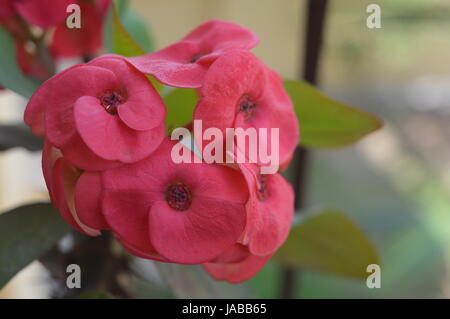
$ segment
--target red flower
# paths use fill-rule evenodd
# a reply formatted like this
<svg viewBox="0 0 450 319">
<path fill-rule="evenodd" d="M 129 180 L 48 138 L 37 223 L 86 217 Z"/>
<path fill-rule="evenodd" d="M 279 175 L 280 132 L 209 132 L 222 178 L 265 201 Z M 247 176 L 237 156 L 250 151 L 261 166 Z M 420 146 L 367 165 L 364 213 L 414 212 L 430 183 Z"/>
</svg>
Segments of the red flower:
<svg viewBox="0 0 450 319">
<path fill-rule="evenodd" d="M 50 46 L 50 50 L 55 57 L 68 57 L 90 55 L 95 54 L 102 46 L 102 28 L 106 10 L 110 3 L 110 0 L 98 0 L 93 3 L 89 3 L 79 2 L 80 8 L 82 14 L 81 23 L 81 28 L 77 28 L 69 29 L 65 22 L 59 24 L 56 28 L 53 35 Z"/>
<path fill-rule="evenodd" d="M 12 0 L 14 7 L 21 16 L 29 23 L 44 29 L 56 25 L 65 20 L 67 14 L 66 10 L 67 6 L 75 1 L 69 0 Z"/>
<path fill-rule="evenodd" d="M 257 44 L 257 37 L 251 32 L 233 24 L 215 20 L 205 23 L 193 31 L 180 42 L 149 55 L 128 59 L 115 55 L 106 55 L 63 71 L 42 84 L 29 101 L 24 118 L 35 134 L 45 136 L 42 167 L 50 198 L 65 220 L 77 230 L 87 235 L 96 236 L 103 230 L 110 230 L 127 251 L 136 256 L 160 261 L 187 264 L 202 264 L 206 271 L 216 279 L 236 283 L 249 279 L 259 271 L 287 238 L 293 216 L 294 194 L 289 184 L 278 174 L 260 175 L 260 167 L 266 163 L 260 158 L 256 164 L 240 163 L 234 168 L 223 165 L 202 163 L 181 163 L 173 160 L 180 150 L 176 143 L 165 138 L 164 120 L 166 112 L 163 102 L 143 72 L 152 74 L 162 82 L 174 86 L 199 88 L 200 100 L 194 112 L 193 120 L 202 120 L 203 130 L 214 128 L 225 137 L 227 128 L 279 130 L 280 143 L 275 146 L 264 140 L 267 153 L 279 155 L 281 167 L 285 167 L 292 157 L 299 138 L 299 130 L 292 103 L 284 89 L 280 77 L 247 50 Z M 58 54 L 84 54 L 97 46 L 98 41 L 81 37 L 81 33 L 67 33 L 67 37 L 75 37 L 80 47 L 71 47 L 65 43 L 66 31 L 63 27 L 55 32 L 55 53 L 60 45 L 69 51 Z M 96 32 L 100 29 L 93 6 L 85 8 L 85 27 Z M 248 144 L 244 149 L 236 149 L 232 156 L 243 154 L 249 158 Z M 19 51 L 26 63 L 30 57 Z"/>
<path fill-rule="evenodd" d="M 250 49 L 256 46 L 259 40 L 257 36 L 252 32 L 237 25 L 231 23 L 218 20 L 212 20 L 204 23 L 192 31 L 180 41 L 156 52 L 138 57 L 130 58 L 130 62 L 143 72 L 154 76 L 161 82 L 167 85 L 178 87 L 196 88 L 201 86 L 208 67 L 221 55 L 231 50 L 240 49 Z"/>
<path fill-rule="evenodd" d="M 63 57 L 86 56 L 94 55 L 102 46 L 102 31 L 103 21 L 107 10 L 112 1 L 108 0 L 95 0 L 91 1 L 67 0 L 0 0 L 0 22 L 11 34 L 17 42 L 18 50 L 17 55 L 22 58 L 19 62 L 24 74 L 30 75 L 41 78 L 48 78 L 47 74 L 43 75 L 41 70 L 34 70 L 41 67 L 35 63 L 31 63 L 30 59 L 37 59 L 35 54 L 32 58 L 30 53 L 23 50 L 24 43 L 31 40 L 31 34 L 27 23 L 22 23 L 25 21 L 32 25 L 45 29 L 52 29 L 53 32 L 49 33 L 51 39 L 45 39 L 50 41 L 50 51 L 53 56 L 57 58 Z M 76 4 L 80 6 L 80 15 L 81 28 L 77 28 L 69 29 L 67 25 L 66 20 L 70 13 L 66 10 L 70 4 Z M 24 53 L 31 57 L 25 58 Z"/>
<path fill-rule="evenodd" d="M 185 264 L 195 264 L 207 262 L 218 256 L 239 240 L 244 230 L 246 218 L 245 205 L 248 199 L 247 185 L 239 171 L 220 165 L 198 164 L 175 164 L 171 158 L 171 149 L 176 142 L 165 140 L 158 149 L 148 158 L 137 163 L 104 172 L 104 184 L 105 190 L 102 203 L 103 213 L 110 228 L 124 241 L 130 250 L 139 251 L 142 256 L 158 256 L 167 261 Z"/>
<path fill-rule="evenodd" d="M 35 93 L 30 100 L 25 113 L 25 122 L 32 127 L 34 134 L 44 135 L 52 145 L 60 149 L 66 158 L 72 165 L 85 170 L 101 170 L 141 160 L 151 154 L 160 145 L 165 133 L 164 119 L 166 112 L 163 102 L 146 77 L 131 66 L 123 59 L 115 57 L 100 57 L 88 63 L 75 66 L 47 80 Z"/>
<path fill-rule="evenodd" d="M 249 251 L 254 255 L 265 256 L 273 253 L 283 244 L 287 237 L 291 226 L 294 210 L 294 193 L 290 184 L 279 174 L 269 174 L 261 175 L 257 166 L 253 164 L 240 164 L 239 166 L 248 184 L 250 196 L 247 205 L 247 227 L 242 242 L 249 247 Z"/>
<path fill-rule="evenodd" d="M 281 78 L 273 71 L 266 68 L 260 60 L 250 52 L 242 51 L 233 51 L 225 54 L 216 60 L 209 70 L 205 77 L 203 86 L 200 90 L 201 98 L 194 112 L 194 120 L 202 120 L 203 130 L 212 127 L 218 128 L 225 134 L 227 128 L 254 128 L 279 129 L 279 161 L 282 167 L 286 166 L 291 158 L 299 139 L 299 131 L 297 119 L 289 97 L 283 88 Z M 267 151 L 271 154 L 271 144 L 266 139 Z M 248 150 L 242 150 L 248 157 Z"/>
<path fill-rule="evenodd" d="M 206 271 L 217 280 L 223 280 L 232 283 L 239 283 L 249 279 L 259 272 L 277 249 L 283 244 L 287 237 L 291 226 L 294 208 L 294 194 L 291 187 L 280 174 L 260 175 L 258 166 L 251 164 L 239 165 L 248 185 L 250 194 L 246 209 L 247 215 L 246 228 L 239 244 L 236 244 L 213 260 L 202 265 Z"/>
</svg>

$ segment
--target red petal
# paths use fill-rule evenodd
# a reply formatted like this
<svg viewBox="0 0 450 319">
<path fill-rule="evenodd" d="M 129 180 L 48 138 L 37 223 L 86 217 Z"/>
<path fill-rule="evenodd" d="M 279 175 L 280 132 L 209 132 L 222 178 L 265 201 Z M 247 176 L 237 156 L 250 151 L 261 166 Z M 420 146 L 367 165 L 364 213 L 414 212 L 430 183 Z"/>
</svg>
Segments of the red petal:
<svg viewBox="0 0 450 319">
<path fill-rule="evenodd" d="M 235 24 L 218 20 L 211 20 L 201 25 L 191 32 L 181 41 L 154 53 L 139 57 L 131 58 L 130 62 L 134 64 L 139 70 L 145 73 L 151 74 L 164 84 L 177 87 L 196 88 L 201 87 L 208 67 L 221 55 L 231 50 L 245 50 L 253 48 L 259 41 L 258 37 L 250 31 Z"/>
<path fill-rule="evenodd" d="M 203 120 L 203 129 L 214 127 L 218 128 L 225 132 L 225 128 L 229 128 L 234 127 L 234 123 L 238 108 L 238 102 L 243 95 L 248 95 L 257 100 L 261 95 L 265 86 L 265 78 L 263 65 L 252 53 L 244 51 L 234 51 L 221 56 L 211 67 L 205 78 L 203 87 L 201 89 L 201 99 L 194 112 L 194 120 Z"/>
<path fill-rule="evenodd" d="M 241 244 L 236 243 L 229 248 L 212 261 L 214 263 L 222 264 L 225 263 L 237 263 L 242 261 L 246 259 L 250 254 L 250 253 L 247 247 Z"/>
<path fill-rule="evenodd" d="M 74 195 L 76 182 L 80 176 L 80 172 L 72 166 L 63 158 L 59 158 L 55 163 L 53 171 L 52 182 L 54 204 L 66 221 L 76 229 L 82 233 L 92 236 L 96 236 L 101 233 L 96 230 L 92 229 L 81 222 L 76 214 L 74 200 Z"/>
<path fill-rule="evenodd" d="M 111 169 L 122 165 L 122 163 L 118 161 L 109 161 L 101 158 L 91 151 L 78 134 L 76 134 L 67 142 L 62 150 L 64 156 L 66 160 L 76 167 L 84 170 L 91 171 L 95 171 Z"/>
<path fill-rule="evenodd" d="M 48 102 L 51 97 L 52 91 L 55 84 L 62 75 L 69 72 L 73 69 L 80 67 L 80 65 L 77 65 L 65 70 L 49 79 L 42 84 L 35 92 L 30 99 L 24 114 L 24 119 L 25 123 L 31 127 L 33 134 L 40 136 L 43 136 L 45 132 L 45 124 L 44 113 L 46 109 Z"/>
<path fill-rule="evenodd" d="M 244 260 L 238 263 L 222 264 L 213 263 L 209 263 L 203 264 L 204 269 L 214 278 L 218 280 L 226 281 L 232 283 L 240 283 L 249 279 L 258 273 L 265 265 L 271 256 L 265 256 L 263 257 L 251 255 Z"/>
<path fill-rule="evenodd" d="M 59 24 L 55 29 L 50 47 L 52 54 L 57 57 L 72 57 L 95 54 L 102 47 L 102 24 L 103 20 L 101 15 L 97 8 L 93 5 L 80 2 L 81 20 L 81 28 L 68 29 L 65 21 Z"/>
<path fill-rule="evenodd" d="M 250 200 L 247 205 L 247 225 L 244 239 L 244 243 L 248 245 L 251 253 L 257 255 L 262 256 L 270 254 L 280 247 L 287 237 L 291 226 L 294 209 L 294 194 L 291 186 L 280 174 L 270 174 L 264 175 L 266 179 L 266 187 L 268 196 L 264 199 L 260 200 L 257 193 L 259 186 L 256 181 L 254 172 L 258 170 L 257 165 L 240 165 L 240 166 L 250 188 Z"/>
<path fill-rule="evenodd" d="M 184 264 L 196 264 L 206 262 L 216 257 L 230 246 L 237 241 L 244 228 L 245 222 L 245 205 L 214 200 L 194 196 L 190 208 L 185 211 L 176 211 L 169 206 L 165 201 L 156 202 L 151 208 L 149 218 L 150 238 L 153 245 L 158 252 L 169 261 Z"/>
<path fill-rule="evenodd" d="M 152 191 L 164 193 L 168 185 L 175 180 L 179 180 L 185 182 L 189 187 L 193 195 L 211 199 L 224 200 L 229 202 L 244 203 L 248 201 L 248 192 L 246 183 L 240 171 L 221 165 L 198 163 L 174 163 L 171 157 L 171 152 L 172 148 L 177 142 L 166 138 L 155 152 L 152 153 L 150 157 L 132 165 L 128 165 L 109 171 L 105 172 L 105 187 L 112 189 L 119 189 L 148 191 Z"/>
<path fill-rule="evenodd" d="M 254 48 L 258 44 L 259 40 L 258 36 L 255 33 L 236 24 L 220 20 L 209 20 L 199 26 L 188 34 L 183 40 L 198 43 L 210 52 L 214 49 L 245 49 L 245 50 Z"/>
<path fill-rule="evenodd" d="M 42 166 L 43 174 L 46 185 L 49 192 L 50 200 L 54 201 L 52 186 L 52 179 L 54 164 L 58 158 L 62 157 L 62 153 L 57 149 L 52 146 L 48 141 L 44 141 L 44 145 L 42 155 Z"/>
<path fill-rule="evenodd" d="M 145 131 L 136 131 L 131 129 L 124 124 L 119 117 L 109 114 L 99 102 L 97 98 L 91 97 L 81 97 L 75 104 L 74 109 L 74 113 L 77 130 L 85 143 L 93 152 L 103 159 L 128 163 L 139 161 L 151 154 L 159 145 L 163 139 L 165 134 L 165 130 L 164 123 L 153 129 Z"/>
<path fill-rule="evenodd" d="M 127 251 L 131 254 L 137 257 L 147 259 L 159 261 L 164 262 L 166 262 L 166 260 L 155 252 L 156 251 L 142 251 L 133 246 L 128 243 L 122 238 L 120 238 L 116 233 L 116 239 L 120 242 L 125 249 Z"/>
<path fill-rule="evenodd" d="M 103 211 L 106 221 L 113 232 L 116 233 L 129 244 L 139 250 L 144 252 L 155 251 L 149 239 L 148 217 L 150 207 L 155 200 L 160 199 L 159 194 L 155 193 L 145 192 L 111 191 L 107 190 L 104 194 L 102 203 L 103 207 Z"/>
<path fill-rule="evenodd" d="M 14 1 L 15 8 L 26 21 L 32 24 L 42 28 L 47 28 L 55 25 L 59 23 L 64 20 L 67 14 L 66 9 L 68 5 L 75 1 L 69 0 L 21 0 L 19 1 Z"/>
<path fill-rule="evenodd" d="M 129 58 L 129 62 L 135 66 L 140 71 L 146 74 L 150 74 L 156 78 L 160 82 L 166 85 L 177 87 L 192 88 L 197 88 L 201 86 L 208 67 L 204 65 L 196 63 L 188 63 L 197 50 L 197 45 L 190 42 L 179 42 L 156 52 L 142 56 Z"/>
<path fill-rule="evenodd" d="M 73 108 L 74 104 L 80 97 L 85 96 L 97 97 L 97 95 L 117 86 L 117 79 L 113 72 L 103 68 L 85 65 L 72 69 L 68 72 L 64 72 L 48 85 L 49 95 L 48 99 L 46 100 L 47 106 L 45 110 L 45 124 L 47 137 L 54 146 L 61 147 L 71 139 L 76 133 L 73 112 Z M 43 86 L 47 83 L 46 81 Z"/>
<path fill-rule="evenodd" d="M 84 172 L 77 181 L 75 191 L 75 206 L 77 215 L 82 223 L 90 227 L 91 228 L 100 230 L 109 228 L 102 214 L 101 207 L 101 196 L 103 188 L 101 178 L 101 174 L 96 172 Z"/>
<path fill-rule="evenodd" d="M 147 77 L 136 69 L 123 58 L 116 56 L 102 56 L 90 62 L 89 65 L 99 66 L 112 71 L 116 74 L 119 88 L 126 89 L 127 99 L 126 103 L 122 104 L 118 107 L 118 111 L 120 118 L 124 121 L 126 125 L 135 130 L 148 130 L 160 126 L 164 121 L 166 114 L 164 103 L 159 95 L 153 87 Z"/>
</svg>

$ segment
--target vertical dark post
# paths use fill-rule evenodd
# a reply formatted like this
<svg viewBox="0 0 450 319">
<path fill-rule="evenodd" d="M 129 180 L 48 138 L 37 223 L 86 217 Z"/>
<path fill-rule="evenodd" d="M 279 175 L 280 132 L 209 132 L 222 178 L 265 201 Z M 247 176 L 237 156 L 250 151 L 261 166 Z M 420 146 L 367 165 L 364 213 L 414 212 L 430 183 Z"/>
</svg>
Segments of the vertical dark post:
<svg viewBox="0 0 450 319">
<path fill-rule="evenodd" d="M 305 52 L 303 63 L 303 74 L 299 73 L 299 77 L 314 85 L 318 84 L 317 79 L 320 56 L 322 45 L 327 0 L 308 0 L 306 34 L 304 46 Z M 294 159 L 294 180 L 295 202 L 295 209 L 297 213 L 304 207 L 306 173 L 309 157 L 309 151 L 302 147 L 298 147 Z M 295 297 L 295 284 L 297 275 L 294 269 L 288 267 L 283 269 L 282 278 L 282 285 L 281 298 L 291 298 Z"/>
</svg>

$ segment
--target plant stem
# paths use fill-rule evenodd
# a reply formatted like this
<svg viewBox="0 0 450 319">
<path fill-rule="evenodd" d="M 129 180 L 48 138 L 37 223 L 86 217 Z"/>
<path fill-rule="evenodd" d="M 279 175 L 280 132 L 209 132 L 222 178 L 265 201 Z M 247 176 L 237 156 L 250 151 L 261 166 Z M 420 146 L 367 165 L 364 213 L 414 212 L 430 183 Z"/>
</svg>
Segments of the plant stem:
<svg viewBox="0 0 450 319">
<path fill-rule="evenodd" d="M 303 63 L 303 73 L 300 72 L 300 77 L 312 84 L 317 85 L 318 70 L 323 37 L 323 33 L 325 22 L 325 15 L 328 0 L 308 0 L 306 34 L 304 46 L 305 52 Z M 310 152 L 306 149 L 302 147 L 298 147 L 294 159 L 294 183 L 295 205 L 295 212 L 298 213 L 305 207 L 305 193 L 307 177 L 307 169 L 310 156 Z M 291 267 L 283 267 L 281 283 L 281 297 L 287 299 L 294 298 L 296 294 L 296 288 L 298 289 L 296 282 L 300 273 Z"/>
<path fill-rule="evenodd" d="M 56 71 L 54 62 L 52 57 L 45 42 L 47 31 L 43 30 L 41 35 L 37 36 L 32 32 L 31 25 L 24 20 L 21 16 L 17 16 L 16 21 L 21 31 L 16 34 L 12 33 L 13 37 L 19 38 L 23 42 L 31 41 L 35 46 L 35 54 L 36 56 L 42 64 L 48 75 L 49 78 L 54 75 Z"/>
<path fill-rule="evenodd" d="M 81 294 L 91 291 L 102 291 L 110 293 L 113 296 L 123 298 L 131 298 L 130 292 L 122 284 L 119 280 L 119 275 L 129 273 L 128 264 L 128 255 L 124 254 L 117 255 L 113 251 L 111 246 L 113 238 L 111 234 L 107 232 L 97 237 L 90 237 L 73 232 L 74 245 L 68 252 L 63 252 L 56 246 L 39 259 L 39 260 L 51 274 L 56 286 L 51 296 L 53 298 L 76 298 Z M 76 264 L 80 266 L 81 270 L 81 289 L 68 289 L 66 285 L 67 274 L 66 269 L 69 264 Z"/>
</svg>

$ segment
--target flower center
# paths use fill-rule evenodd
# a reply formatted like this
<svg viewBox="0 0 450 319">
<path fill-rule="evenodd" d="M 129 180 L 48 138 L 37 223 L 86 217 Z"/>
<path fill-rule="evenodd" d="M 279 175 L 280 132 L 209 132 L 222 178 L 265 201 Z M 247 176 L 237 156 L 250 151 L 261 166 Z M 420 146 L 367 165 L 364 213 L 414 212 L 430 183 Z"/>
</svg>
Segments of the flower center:
<svg viewBox="0 0 450 319">
<path fill-rule="evenodd" d="M 243 112 L 244 114 L 245 119 L 249 119 L 252 117 L 256 107 L 256 103 L 253 98 L 252 98 L 248 95 L 243 95 L 240 99 L 238 103 L 238 110 L 239 112 Z"/>
<path fill-rule="evenodd" d="M 259 175 L 258 178 L 258 186 L 257 195 L 259 200 L 262 201 L 269 197 L 270 195 L 270 194 L 267 188 L 267 177 L 264 175 Z"/>
<path fill-rule="evenodd" d="M 113 115 L 117 114 L 117 109 L 119 105 L 125 103 L 126 101 L 126 95 L 124 91 L 114 90 L 106 90 L 99 98 L 99 99 L 102 105 L 108 113 Z"/>
<path fill-rule="evenodd" d="M 188 62 L 189 63 L 194 63 L 201 58 L 204 54 L 200 53 L 196 54 L 193 56 L 192 57 Z"/>
<path fill-rule="evenodd" d="M 192 195 L 190 189 L 184 183 L 180 182 L 172 182 L 167 188 L 165 194 L 165 198 L 170 207 L 178 211 L 182 211 L 186 210 L 190 207 L 192 200 Z"/>
</svg>

